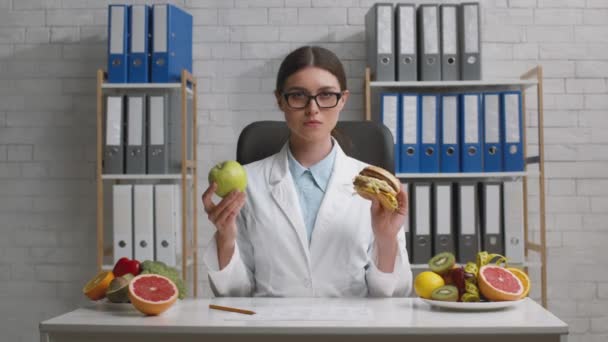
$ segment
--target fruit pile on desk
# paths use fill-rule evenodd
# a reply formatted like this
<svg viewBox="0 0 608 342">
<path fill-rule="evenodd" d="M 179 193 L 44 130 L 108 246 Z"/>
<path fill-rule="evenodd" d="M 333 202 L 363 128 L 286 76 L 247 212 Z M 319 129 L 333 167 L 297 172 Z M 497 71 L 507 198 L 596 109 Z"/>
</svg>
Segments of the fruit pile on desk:
<svg viewBox="0 0 608 342">
<path fill-rule="evenodd" d="M 420 273 L 414 280 L 414 288 L 417 295 L 422 298 L 439 301 L 462 302 L 507 301 L 518 300 L 527 296 L 530 289 L 530 280 L 528 276 L 523 270 L 508 266 L 507 259 L 503 256 L 482 251 L 477 254 L 476 261 L 468 262 L 464 265 L 456 264 L 454 254 L 447 252 L 439 253 L 431 258 L 428 263 L 430 269 Z"/>
<path fill-rule="evenodd" d="M 102 270 L 83 287 L 83 294 L 95 302 L 105 298 L 112 303 L 130 303 L 138 310 L 147 315 L 157 315 L 165 311 L 173 305 L 178 298 L 182 300 L 185 296 L 185 286 L 176 269 L 158 261 L 147 260 L 141 263 L 134 259 L 122 258 L 117 261 L 112 270 Z"/>
</svg>

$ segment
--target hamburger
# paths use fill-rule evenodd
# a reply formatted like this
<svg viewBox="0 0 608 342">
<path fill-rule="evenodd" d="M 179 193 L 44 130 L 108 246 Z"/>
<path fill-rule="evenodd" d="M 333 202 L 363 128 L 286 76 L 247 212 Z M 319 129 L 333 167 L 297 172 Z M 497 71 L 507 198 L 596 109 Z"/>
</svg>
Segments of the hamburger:
<svg viewBox="0 0 608 342">
<path fill-rule="evenodd" d="M 394 211 L 399 207 L 397 196 L 401 189 L 400 181 L 390 172 L 382 168 L 370 165 L 361 170 L 358 175 L 354 178 L 353 183 L 355 191 L 361 196 L 369 200 L 375 198 L 380 202 L 382 206 L 389 210 Z"/>
</svg>

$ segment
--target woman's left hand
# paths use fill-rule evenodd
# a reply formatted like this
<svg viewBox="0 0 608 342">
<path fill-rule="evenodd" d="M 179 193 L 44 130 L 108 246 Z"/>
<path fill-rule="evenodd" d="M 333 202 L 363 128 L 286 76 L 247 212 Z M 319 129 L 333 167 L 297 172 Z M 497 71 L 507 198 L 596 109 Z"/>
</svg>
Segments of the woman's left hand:
<svg viewBox="0 0 608 342">
<path fill-rule="evenodd" d="M 378 200 L 372 200 L 371 212 L 372 226 L 376 241 L 381 242 L 387 242 L 396 241 L 397 235 L 404 223 L 407 215 L 408 201 L 407 194 L 402 184 L 401 185 L 401 189 L 397 196 L 398 204 L 398 208 L 394 211 L 392 211 L 383 207 Z"/>
<path fill-rule="evenodd" d="M 379 270 L 386 273 L 392 273 L 394 269 L 396 257 L 398 252 L 398 240 L 397 235 L 401 229 L 407 216 L 408 201 L 407 194 L 401 183 L 401 190 L 397 196 L 398 204 L 398 208 L 394 211 L 384 208 L 377 199 L 372 199 L 371 213 L 372 227 L 374 236 L 377 258 L 376 265 Z"/>
</svg>

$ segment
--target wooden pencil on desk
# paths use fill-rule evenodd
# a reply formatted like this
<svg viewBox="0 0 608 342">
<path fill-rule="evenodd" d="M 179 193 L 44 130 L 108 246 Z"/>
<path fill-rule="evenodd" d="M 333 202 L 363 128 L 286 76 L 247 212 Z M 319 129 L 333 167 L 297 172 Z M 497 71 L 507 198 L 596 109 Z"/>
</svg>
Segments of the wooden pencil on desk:
<svg viewBox="0 0 608 342">
<path fill-rule="evenodd" d="M 212 309 L 220 310 L 225 311 L 239 313 L 243 314 L 252 315 L 256 313 L 253 311 L 242 309 L 230 307 L 223 306 L 211 304 L 209 304 L 209 308 Z"/>
</svg>

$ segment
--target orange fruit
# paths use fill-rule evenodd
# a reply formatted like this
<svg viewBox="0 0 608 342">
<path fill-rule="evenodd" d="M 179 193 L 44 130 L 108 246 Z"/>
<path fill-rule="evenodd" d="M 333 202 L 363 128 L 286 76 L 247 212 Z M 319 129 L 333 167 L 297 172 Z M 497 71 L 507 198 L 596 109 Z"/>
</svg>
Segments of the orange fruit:
<svg viewBox="0 0 608 342">
<path fill-rule="evenodd" d="M 178 288 L 169 278 L 155 274 L 140 274 L 129 283 L 128 291 L 129 299 L 134 307 L 141 312 L 147 315 L 157 315 L 167 310 L 174 304 L 178 297 Z"/>
<path fill-rule="evenodd" d="M 92 279 L 85 285 L 82 291 L 89 299 L 94 300 L 98 300 L 104 298 L 110 283 L 114 278 L 114 276 L 112 272 L 108 270 L 102 270 Z"/>
<path fill-rule="evenodd" d="M 438 274 L 431 271 L 424 271 L 417 275 L 414 282 L 414 289 L 416 293 L 419 297 L 427 299 L 431 299 L 432 292 L 436 289 L 446 284 L 442 276 Z"/>
<path fill-rule="evenodd" d="M 509 267 L 511 268 L 506 268 L 510 271 L 522 282 L 522 285 L 524 289 L 522 296 L 519 298 L 523 298 L 526 297 L 529 293 L 531 286 L 531 282 L 529 276 L 522 270 L 517 268 Z"/>
<path fill-rule="evenodd" d="M 496 265 L 485 265 L 480 268 L 478 276 L 478 286 L 481 293 L 485 297 L 491 301 L 510 301 L 520 299 L 525 290 L 522 283 L 516 275 L 507 269 Z"/>
</svg>

